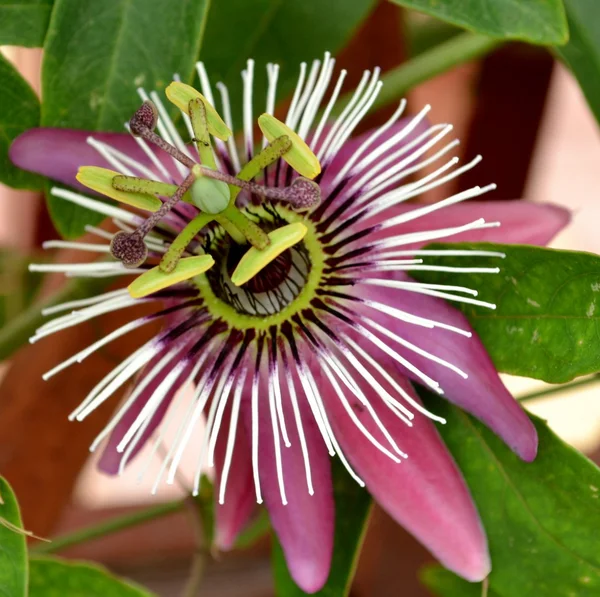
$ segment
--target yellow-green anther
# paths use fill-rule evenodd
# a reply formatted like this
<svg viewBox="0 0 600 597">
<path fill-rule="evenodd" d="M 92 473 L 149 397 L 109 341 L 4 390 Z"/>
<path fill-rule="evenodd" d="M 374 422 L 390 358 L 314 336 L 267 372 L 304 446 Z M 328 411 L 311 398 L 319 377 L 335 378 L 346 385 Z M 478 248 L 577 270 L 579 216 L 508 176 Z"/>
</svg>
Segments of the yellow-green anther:
<svg viewBox="0 0 600 597">
<path fill-rule="evenodd" d="M 217 167 L 210 140 L 207 120 L 206 109 L 203 101 L 198 98 L 195 98 L 189 101 L 188 113 L 190 117 L 195 139 L 200 157 L 202 165 L 216 170 Z"/>
<path fill-rule="evenodd" d="M 190 101 L 194 99 L 200 99 L 203 103 L 206 109 L 206 116 L 209 133 L 224 141 L 228 139 L 232 133 L 213 106 L 197 90 L 190 86 L 177 81 L 172 83 L 166 88 L 165 92 L 168 99 L 181 110 L 185 113 L 188 113 Z"/>
<path fill-rule="evenodd" d="M 297 243 L 303 239 L 307 232 L 307 227 L 301 222 L 296 222 L 277 229 L 269 233 L 270 244 L 263 250 L 259 250 L 252 246 L 241 259 L 231 277 L 232 283 L 237 286 L 243 285 L 256 275 L 284 251 Z"/>
<path fill-rule="evenodd" d="M 173 272 L 186 248 L 194 238 L 209 222 L 213 220 L 213 215 L 206 213 L 200 213 L 188 223 L 185 227 L 173 241 L 164 255 L 159 264 L 160 270 L 166 273 Z"/>
<path fill-rule="evenodd" d="M 192 171 L 196 179 L 191 188 L 191 195 L 194 204 L 203 211 L 210 214 L 218 214 L 224 211 L 228 207 L 230 198 L 230 192 L 228 184 L 203 175 L 199 167 L 195 166 Z"/>
<path fill-rule="evenodd" d="M 291 148 L 292 144 L 290 137 L 285 134 L 273 140 L 256 155 L 244 165 L 240 171 L 236 176 L 239 180 L 249 181 L 259 174 L 263 170 L 283 156 Z M 231 201 L 234 201 L 242 188 L 230 184 L 231 197 Z"/>
<path fill-rule="evenodd" d="M 135 279 L 128 287 L 129 294 L 134 298 L 141 298 L 181 282 L 188 280 L 205 272 L 213 266 L 214 260 L 209 254 L 180 259 L 171 273 L 165 273 L 158 266 L 146 272 Z"/>
<path fill-rule="evenodd" d="M 142 193 L 133 191 L 125 191 L 115 188 L 113 181 L 116 177 L 121 176 L 119 173 L 108 169 L 92 166 L 84 166 L 79 168 L 76 178 L 79 182 L 88 188 L 127 205 L 140 209 L 152 212 L 158 211 L 162 203 L 158 198 Z"/>
<path fill-rule="evenodd" d="M 321 167 L 318 159 L 301 137 L 294 132 L 286 125 L 271 115 L 266 113 L 259 116 L 258 123 L 260 128 L 268 141 L 272 141 L 277 138 L 283 136 L 288 136 L 291 141 L 291 147 L 282 157 L 294 170 L 306 178 L 313 179 L 321 172 Z"/>
<path fill-rule="evenodd" d="M 123 175 L 116 175 L 112 181 L 112 185 L 115 189 L 126 192 L 131 192 L 153 196 L 160 196 L 167 197 L 172 196 L 177 189 L 177 185 L 158 181 Z"/>
<path fill-rule="evenodd" d="M 258 249 L 261 250 L 267 247 L 270 242 L 268 235 L 255 223 L 251 220 L 234 205 L 232 204 L 223 212 L 214 218 L 223 226 L 222 222 L 227 221 L 240 231 L 248 242 Z"/>
</svg>

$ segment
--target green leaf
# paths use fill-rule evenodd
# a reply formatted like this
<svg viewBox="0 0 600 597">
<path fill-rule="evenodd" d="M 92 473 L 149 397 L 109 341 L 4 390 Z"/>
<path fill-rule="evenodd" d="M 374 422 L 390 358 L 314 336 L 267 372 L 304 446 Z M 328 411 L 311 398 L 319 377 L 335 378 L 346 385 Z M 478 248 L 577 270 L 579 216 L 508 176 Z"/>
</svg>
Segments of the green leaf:
<svg viewBox="0 0 600 597">
<path fill-rule="evenodd" d="M 600 123 L 600 4 L 595 0 L 565 0 L 565 5 L 570 33 L 569 44 L 554 49 L 557 54 L 574 74 L 596 118 Z"/>
<path fill-rule="evenodd" d="M 42 185 L 42 178 L 29 172 L 20 169 L 13 165 L 9 158 L 8 153 L 10 145 L 14 139 L 26 130 L 39 124 L 40 114 L 40 104 L 36 94 L 11 64 L 0 53 L 0 182 L 14 188 L 31 189 L 39 189 Z"/>
<path fill-rule="evenodd" d="M 165 4 L 164 0 L 106 0 L 91 2 L 76 0 L 56 0 L 46 40 L 42 80 L 43 98 L 42 125 L 95 130 L 124 131 L 123 126 L 141 103 L 135 88 L 142 86 L 148 90 L 164 90 L 177 72 L 185 82 L 191 80 L 195 63 L 203 37 L 208 0 L 182 0 Z M 62 200 L 49 197 L 49 207 L 54 223 L 63 235 L 73 237 L 82 233 L 85 225 L 99 222 L 103 217 Z"/>
<path fill-rule="evenodd" d="M 0 477 L 0 594 L 7 597 L 25 597 L 27 593 L 27 574 L 28 570 L 25 534 L 15 530 L 14 526 L 21 530 L 22 524 L 18 504 L 15 496 L 6 480 Z"/>
<path fill-rule="evenodd" d="M 567 42 L 569 34 L 562 0 L 394 0 L 390 0 L 396 4 L 422 12 L 459 26 L 498 38 L 517 39 L 536 44 L 549 45 L 563 44 Z"/>
<path fill-rule="evenodd" d="M 496 304 L 496 310 L 457 303 L 451 303 L 461 308 L 481 338 L 498 369 L 503 372 L 540 379 L 552 383 L 562 383 L 581 375 L 600 371 L 600 352 L 598 348 L 598 327 L 600 323 L 600 257 L 589 253 L 562 251 L 528 246 L 467 243 L 449 245 L 435 244 L 432 248 L 472 249 L 498 251 L 506 253 L 506 259 L 483 257 L 439 257 L 426 262 L 447 266 L 500 267 L 500 274 L 486 274 L 435 272 L 418 272 L 413 276 L 421 281 L 465 286 L 479 291 L 478 299 Z"/>
<path fill-rule="evenodd" d="M 253 103 L 257 115 L 265 109 L 267 82 L 265 66 L 269 61 L 280 65 L 277 96 L 280 100 L 293 91 L 298 77 L 300 63 L 322 58 L 325 51 L 337 52 L 351 37 L 353 33 L 375 4 L 375 0 L 308 0 L 296 1 L 274 0 L 231 0 L 212 3 L 209 13 L 205 40 L 199 57 L 205 64 L 212 84 L 222 80 L 229 88 L 235 130 L 241 127 L 242 86 L 241 71 L 246 68 L 247 59 L 252 58 L 256 60 L 254 95 Z"/>
<path fill-rule="evenodd" d="M 81 562 L 72 562 L 57 558 L 43 557 L 34 557 L 30 561 L 29 597 L 153 597 L 152 593 L 141 587 L 112 575 L 102 567 Z"/>
<path fill-rule="evenodd" d="M 0 0 L 0 45 L 10 45 L 30 47 L 42 47 L 50 18 L 53 0 Z"/>
<path fill-rule="evenodd" d="M 600 470 L 593 463 L 561 440 L 538 418 L 531 416 L 539 435 L 539 454 L 533 463 L 524 463 L 494 434 L 470 416 L 447 402 L 429 394 L 426 398 L 427 407 L 447 419 L 447 424 L 437 427 L 464 476 L 476 503 L 488 536 L 492 561 L 491 588 L 506 597 L 592 597 L 600 594 L 600 552 L 598 548 L 598 529 L 600 525 Z"/>
<path fill-rule="evenodd" d="M 420 580 L 436 597 L 481 597 L 484 595 L 481 583 L 470 583 L 466 581 L 440 566 L 434 565 L 430 565 L 422 569 L 419 574 Z M 498 593 L 490 589 L 487 593 L 487 597 L 501 597 Z"/>
<path fill-rule="evenodd" d="M 332 470 L 336 511 L 334 551 L 329 578 L 323 589 L 314 594 L 321 597 L 343 597 L 348 595 L 365 533 L 370 512 L 372 500 L 366 490 L 362 488 L 352 479 L 337 458 L 332 463 Z M 287 568 L 282 548 L 274 536 L 272 559 L 275 580 L 276 594 L 282 597 L 298 597 L 305 594 L 293 581 Z"/>
</svg>

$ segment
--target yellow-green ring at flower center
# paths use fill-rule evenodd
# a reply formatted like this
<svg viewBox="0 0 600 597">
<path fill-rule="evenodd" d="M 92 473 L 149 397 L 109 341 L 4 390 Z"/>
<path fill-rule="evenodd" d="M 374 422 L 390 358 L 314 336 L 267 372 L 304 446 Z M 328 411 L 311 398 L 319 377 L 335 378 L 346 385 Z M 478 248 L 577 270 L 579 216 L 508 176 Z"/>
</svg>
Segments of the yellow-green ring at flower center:
<svg viewBox="0 0 600 597">
<path fill-rule="evenodd" d="M 276 211 L 287 223 L 301 222 L 307 227 L 308 231 L 302 242 L 308 253 L 310 265 L 305 284 L 297 296 L 280 311 L 272 314 L 263 314 L 251 315 L 238 312 L 234 307 L 217 296 L 205 273 L 192 279 L 198 288 L 208 310 L 215 319 L 220 318 L 231 327 L 243 331 L 250 329 L 264 331 L 273 326 L 277 326 L 289 320 L 296 314 L 309 307 L 312 300 L 316 295 L 316 291 L 321 281 L 325 262 L 325 255 L 316 230 L 312 221 L 300 214 L 279 206 Z M 261 214 L 262 208 L 258 208 L 255 213 L 266 216 L 266 212 Z"/>
</svg>

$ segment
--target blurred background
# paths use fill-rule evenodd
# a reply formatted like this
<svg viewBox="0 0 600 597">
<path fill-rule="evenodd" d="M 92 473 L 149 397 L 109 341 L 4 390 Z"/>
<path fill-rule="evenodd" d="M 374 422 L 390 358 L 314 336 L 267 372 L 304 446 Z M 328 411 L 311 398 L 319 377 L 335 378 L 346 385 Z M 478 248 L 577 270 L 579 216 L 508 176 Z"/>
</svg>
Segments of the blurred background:
<svg viewBox="0 0 600 597">
<path fill-rule="evenodd" d="M 431 102 L 433 121 L 454 123 L 466 159 L 482 153 L 484 162 L 455 183 L 466 188 L 478 182 L 499 184 L 490 199 L 524 199 L 554 203 L 571 209 L 574 221 L 553 243 L 554 247 L 600 252 L 600 236 L 596 230 L 600 214 L 600 141 L 597 127 L 578 86 L 566 69 L 545 50 L 515 43 L 502 46 L 482 60 L 461 66 L 414 89 L 408 96 L 411 113 Z M 134 510 L 149 502 L 168 501 L 185 494 L 185 486 L 168 488 L 150 497 L 148 483 L 137 483 L 139 468 L 133 465 L 123 478 L 108 478 L 97 473 L 86 448 L 95 432 L 65 421 L 71 395 L 75 403 L 120 354 L 104 352 L 86 369 L 56 383 L 43 383 L 39 377 L 58 353 L 71 354 L 99 331 L 91 327 L 64 331 L 52 342 L 42 342 L 2 365 L 3 392 L 11 397 L 0 405 L 0 466 L 20 497 L 26 527 L 43 536 L 59 534 Z M 167 597 L 177 595 L 187 575 L 194 538 L 185 512 L 180 512 L 66 551 L 64 555 L 96 560 Z M 33 253 L 39 252 L 42 241 L 57 237 L 45 209 L 43 195 L 0 186 L 0 315 L 5 323 L 21 309 L 42 282 L 24 272 L 23 263 Z M 385 71 L 458 31 L 449 26 L 382 1 L 339 56 L 338 65 L 359 73 L 378 64 Z M 421 546 L 375 507 L 352 592 L 353 597 L 427 596 L 413 572 L 430 558 Z M 569 443 L 600 461 L 600 404 L 595 395 L 599 388 L 592 384 L 568 392 L 528 401 L 527 408 L 548 420 L 551 427 Z M 269 542 L 267 537 L 244 550 L 223 555 L 208 563 L 202 593 L 204 597 L 266 597 L 273 594 L 269 556 Z M 4 47 L 0 49 L 39 92 L 41 50 Z M 517 397 L 545 388 L 540 382 L 506 377 L 506 384 Z M 42 293 L 59 284 L 60 280 L 44 280 Z M 371 126 L 386 118 L 387 111 L 370 117 Z M 446 186 L 442 190 L 446 196 L 453 191 Z M 8 459 L 10 471 L 2 468 Z"/>
</svg>

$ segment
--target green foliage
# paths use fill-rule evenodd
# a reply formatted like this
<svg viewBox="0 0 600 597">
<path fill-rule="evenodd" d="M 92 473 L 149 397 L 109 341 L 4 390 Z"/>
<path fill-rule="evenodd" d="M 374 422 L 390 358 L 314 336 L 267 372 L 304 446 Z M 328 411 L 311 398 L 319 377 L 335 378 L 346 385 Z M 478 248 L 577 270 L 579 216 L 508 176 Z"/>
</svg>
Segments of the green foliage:
<svg viewBox="0 0 600 597">
<path fill-rule="evenodd" d="M 500 38 L 521 40 L 535 44 L 550 45 L 565 44 L 568 40 L 568 29 L 562 0 L 479 0 L 400 0 L 390 0 L 394 3 L 423 12 L 453 24 L 481 33 Z"/>
<path fill-rule="evenodd" d="M 422 281 L 466 286 L 479 291 L 479 299 L 496 304 L 496 310 L 456 303 L 467 316 L 481 338 L 498 369 L 503 372 L 540 379 L 553 383 L 562 383 L 581 375 L 600 371 L 600 353 L 598 349 L 598 329 L 600 314 L 600 257 L 592 254 L 515 245 L 500 245 L 481 243 L 453 244 L 451 248 L 478 249 L 504 252 L 507 258 L 468 257 L 468 267 L 500 267 L 500 274 L 484 274 L 441 272 L 419 272 L 413 276 Z M 426 262 L 450 266 L 466 266 L 465 257 L 439 257 Z M 434 244 L 434 248 L 449 248 L 441 244 Z"/>
<path fill-rule="evenodd" d="M 482 597 L 482 587 L 481 583 L 470 583 L 466 581 L 447 570 L 439 566 L 432 565 L 426 567 L 420 571 L 420 578 L 424 585 L 437 597 Z M 500 595 L 492 590 L 488 590 L 487 597 L 500 597 Z"/>
<path fill-rule="evenodd" d="M 53 0 L 0 0 L 0 45 L 10 45 L 30 47 L 42 47 L 52 10 Z"/>
<path fill-rule="evenodd" d="M 600 470 L 590 461 L 562 441 L 539 419 L 532 417 L 539 436 L 539 454 L 533 463 L 524 463 L 494 434 L 467 414 L 442 399 L 429 395 L 426 399 L 426 407 L 447 419 L 447 424 L 439 427 L 440 432 L 465 477 L 476 503 L 488 536 L 492 563 L 490 588 L 507 597 L 552 597 L 563 596 L 592 597 L 600 594 L 600 553 L 597 548 L 597 530 L 600 525 Z"/>
<path fill-rule="evenodd" d="M 359 486 L 350 476 L 339 460 L 335 459 L 332 463 L 332 470 L 336 511 L 334 549 L 330 573 L 327 584 L 314 595 L 322 597 L 343 597 L 348 595 L 367 525 L 372 501 L 367 491 Z M 276 594 L 281 597 L 299 597 L 305 594 L 293 581 L 287 568 L 282 548 L 274 536 L 272 563 L 275 580 Z"/>
<path fill-rule="evenodd" d="M 324 51 L 337 52 L 350 38 L 358 26 L 375 4 L 375 0 L 312 0 L 292 1 L 270 0 L 227 0 L 212 3 L 209 13 L 205 40 L 199 57 L 205 64 L 212 82 L 223 81 L 229 88 L 235 130 L 241 128 L 242 82 L 240 73 L 246 66 L 247 58 L 256 59 L 254 105 L 256 113 L 264 110 L 267 85 L 265 65 L 270 61 L 281 66 L 278 82 L 278 98 L 282 99 L 294 89 L 298 76 L 300 63 L 322 58 Z"/>
<path fill-rule="evenodd" d="M 9 160 L 8 153 L 10 145 L 14 139 L 26 130 L 39 124 L 40 112 L 40 104 L 36 94 L 10 63 L 0 53 L 0 182 L 15 188 L 34 189 L 41 189 L 42 179 L 38 176 L 15 167 Z"/>
<path fill-rule="evenodd" d="M 596 0 L 565 0 L 565 4 L 570 32 L 570 39 L 568 44 L 554 49 L 558 55 L 571 70 L 577 79 L 596 118 L 600 123 L 600 3 Z"/>
<path fill-rule="evenodd" d="M 165 4 L 164 0 L 103 0 L 99 2 L 83 2 L 79 0 L 56 0 L 46 40 L 42 79 L 43 96 L 42 125 L 85 129 L 124 131 L 123 125 L 141 104 L 135 88 L 142 86 L 149 91 L 155 89 L 161 92 L 171 81 L 174 73 L 178 73 L 184 81 L 190 81 L 203 37 L 208 0 L 186 0 Z M 85 225 L 99 222 L 103 217 L 66 202 L 49 196 L 49 207 L 54 223 L 63 235 L 73 237 L 82 234 Z"/>
<path fill-rule="evenodd" d="M 18 504 L 15 496 L 6 480 L 0 477 L 0 594 L 10 597 L 27 597 L 27 577 L 28 567 L 25 534 L 16 530 L 22 528 L 22 524 Z"/>
<path fill-rule="evenodd" d="M 29 597 L 152 597 L 153 594 L 138 586 L 118 578 L 99 566 L 47 557 L 37 557 L 30 560 L 30 574 Z"/>
</svg>

